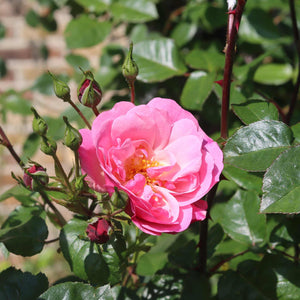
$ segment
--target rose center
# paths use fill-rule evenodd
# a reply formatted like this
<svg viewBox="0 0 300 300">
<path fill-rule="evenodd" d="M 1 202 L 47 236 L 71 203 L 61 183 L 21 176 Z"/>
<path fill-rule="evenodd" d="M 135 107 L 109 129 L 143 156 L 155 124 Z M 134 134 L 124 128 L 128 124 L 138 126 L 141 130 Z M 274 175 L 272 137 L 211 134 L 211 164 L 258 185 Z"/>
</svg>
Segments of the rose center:
<svg viewBox="0 0 300 300">
<path fill-rule="evenodd" d="M 126 173 L 126 181 L 133 179 L 136 174 L 141 174 L 145 177 L 146 181 L 146 184 L 152 184 L 156 181 L 154 178 L 150 178 L 147 172 L 148 167 L 149 168 L 156 167 L 160 165 L 159 162 L 152 160 L 146 159 L 144 155 L 142 156 L 136 156 L 132 158 L 128 159 L 125 165 Z"/>
</svg>

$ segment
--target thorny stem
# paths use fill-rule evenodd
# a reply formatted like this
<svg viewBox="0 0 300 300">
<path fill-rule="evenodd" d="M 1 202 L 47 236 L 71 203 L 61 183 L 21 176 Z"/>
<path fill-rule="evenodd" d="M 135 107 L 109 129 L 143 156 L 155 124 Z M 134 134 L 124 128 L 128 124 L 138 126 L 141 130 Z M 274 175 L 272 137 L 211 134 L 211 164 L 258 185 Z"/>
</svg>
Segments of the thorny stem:
<svg viewBox="0 0 300 300">
<path fill-rule="evenodd" d="M 96 106 L 92 106 L 92 109 L 96 117 L 99 115 L 99 112 Z"/>
<path fill-rule="evenodd" d="M 230 90 L 232 70 L 236 44 L 237 32 L 238 26 L 240 22 L 245 4 L 246 4 L 246 0 L 239 0 L 236 8 L 234 12 L 233 11 L 229 12 L 228 21 L 227 36 L 227 40 L 225 48 L 225 63 L 223 81 L 222 101 L 221 122 L 221 136 L 225 141 L 228 137 L 228 114 L 230 98 Z"/>
<path fill-rule="evenodd" d="M 55 214 L 57 218 L 57 220 L 60 226 L 62 227 L 67 223 L 66 221 L 59 211 L 53 204 L 48 197 L 48 195 L 43 191 L 39 191 L 40 194 L 44 201 L 52 210 Z"/>
<path fill-rule="evenodd" d="M 218 184 L 216 184 L 209 192 L 207 196 L 207 202 L 208 206 L 207 211 L 207 215 L 205 219 L 200 223 L 200 229 L 199 256 L 199 271 L 204 274 L 206 273 L 207 259 L 207 248 L 208 228 L 209 213 L 217 190 Z"/>
<path fill-rule="evenodd" d="M 72 191 L 72 189 L 67 176 L 58 158 L 56 154 L 54 152 L 53 157 L 54 161 L 57 167 L 60 171 L 68 188 L 71 193 Z"/>
<path fill-rule="evenodd" d="M 0 136 L 1 134 L 0 144 L 3 144 L 9 151 L 20 167 L 23 169 L 24 165 L 24 164 L 18 155 L 15 151 L 12 145 L 6 135 L 4 131 L 0 125 Z"/>
<path fill-rule="evenodd" d="M 297 78 L 292 96 L 290 104 L 289 110 L 286 117 L 286 124 L 290 125 L 290 121 L 296 105 L 300 84 L 300 38 L 298 29 L 297 25 L 297 21 L 294 0 L 289 0 L 290 12 L 291 17 L 292 21 L 294 37 L 294 41 L 296 49 L 296 51 L 298 55 L 298 73 Z"/>
<path fill-rule="evenodd" d="M 231 260 L 248 252 L 249 252 L 249 249 L 246 250 L 231 256 L 228 258 L 223 260 L 217 264 L 209 270 L 209 273 L 213 273 L 219 269 L 222 265 Z"/>
<path fill-rule="evenodd" d="M 76 111 L 85 123 L 90 130 L 91 128 L 91 126 L 85 117 L 79 109 L 70 98 L 68 101 L 70 104 Z"/>
</svg>

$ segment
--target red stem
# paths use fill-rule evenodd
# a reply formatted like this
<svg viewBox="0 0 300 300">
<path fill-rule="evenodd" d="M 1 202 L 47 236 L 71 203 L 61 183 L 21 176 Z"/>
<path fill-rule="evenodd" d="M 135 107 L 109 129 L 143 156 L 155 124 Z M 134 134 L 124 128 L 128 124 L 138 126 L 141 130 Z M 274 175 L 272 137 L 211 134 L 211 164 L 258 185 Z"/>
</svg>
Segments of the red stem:
<svg viewBox="0 0 300 300">
<path fill-rule="evenodd" d="M 228 137 L 228 115 L 230 99 L 230 90 L 232 71 L 235 51 L 238 25 L 240 22 L 246 1 L 244 0 L 239 0 L 236 8 L 234 13 L 230 13 L 229 11 L 228 22 L 227 37 L 227 41 L 225 49 L 225 64 L 223 80 L 222 102 L 221 121 L 221 137 L 226 140 Z"/>
<path fill-rule="evenodd" d="M 18 155 L 15 151 L 12 145 L 6 135 L 4 131 L 0 125 L 0 134 L 2 138 L 1 140 L 0 138 L 0 144 L 3 144 L 9 151 L 20 167 L 23 169 L 24 165 L 24 164 Z"/>
<path fill-rule="evenodd" d="M 300 85 L 300 40 L 299 33 L 297 25 L 297 21 L 294 0 L 289 0 L 290 12 L 293 27 L 294 41 L 296 49 L 296 51 L 298 55 L 298 73 L 297 78 L 294 89 L 290 104 L 289 110 L 286 116 L 286 124 L 290 125 L 291 118 L 295 108 Z"/>
</svg>

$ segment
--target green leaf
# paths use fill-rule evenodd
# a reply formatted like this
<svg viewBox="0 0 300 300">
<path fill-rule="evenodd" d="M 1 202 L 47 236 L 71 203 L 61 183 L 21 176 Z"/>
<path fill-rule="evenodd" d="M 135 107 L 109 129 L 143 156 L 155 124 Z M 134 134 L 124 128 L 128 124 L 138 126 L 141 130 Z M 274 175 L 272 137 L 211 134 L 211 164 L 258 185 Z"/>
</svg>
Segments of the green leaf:
<svg viewBox="0 0 300 300">
<path fill-rule="evenodd" d="M 81 71 L 79 69 L 80 66 L 83 70 L 87 70 L 91 68 L 89 60 L 85 57 L 80 55 L 72 54 L 68 54 L 65 58 L 68 63 L 77 71 Z"/>
<path fill-rule="evenodd" d="M 166 251 L 177 238 L 177 236 L 163 235 L 162 236 L 157 238 L 157 240 L 156 245 L 151 248 L 150 251 L 145 254 L 139 259 L 136 270 L 138 275 L 144 276 L 151 275 L 155 274 L 158 270 L 162 269 L 164 266 L 168 261 L 168 252 Z"/>
<path fill-rule="evenodd" d="M 227 179 L 231 180 L 237 184 L 239 186 L 244 189 L 249 190 L 253 190 L 260 194 L 262 193 L 262 173 L 254 172 L 248 172 L 244 170 L 240 169 L 228 164 L 224 164 L 223 174 Z"/>
<path fill-rule="evenodd" d="M 291 125 L 292 132 L 293 130 L 294 140 L 294 144 L 299 144 L 300 142 L 300 122 L 292 126 Z"/>
<path fill-rule="evenodd" d="M 197 31 L 197 27 L 196 24 L 190 23 L 180 22 L 182 23 L 178 23 L 172 31 L 171 34 L 171 38 L 174 39 L 175 42 L 178 47 L 181 47 L 186 44 L 193 38 Z"/>
<path fill-rule="evenodd" d="M 212 219 L 220 223 L 224 231 L 233 239 L 239 242 L 248 244 L 253 246 L 262 244 L 266 235 L 266 219 L 264 215 L 259 215 L 259 204 L 260 200 L 257 194 L 253 191 L 246 191 L 238 190 L 232 198 L 227 203 L 217 203 L 213 208 L 211 212 Z"/>
<path fill-rule="evenodd" d="M 98 44 L 104 40 L 107 37 L 111 30 L 112 25 L 108 22 L 100 22 L 97 20 L 87 16 L 88 15 L 82 15 L 77 18 L 72 20 L 67 26 L 64 33 L 65 38 L 68 48 L 72 49 L 79 48 L 85 48 L 93 46 Z"/>
<path fill-rule="evenodd" d="M 254 171 L 259 172 L 264 171 L 267 169 L 280 153 L 287 149 L 291 144 L 293 137 L 290 128 L 285 124 L 281 122 L 272 120 L 268 121 L 263 120 L 251 124 L 238 130 L 228 141 L 224 149 L 224 162 L 233 166 L 250 171 Z"/>
<path fill-rule="evenodd" d="M 181 75 L 186 72 L 186 68 L 180 55 L 175 45 L 173 40 L 169 39 L 161 38 L 161 39 L 145 41 L 135 44 L 133 50 L 133 56 L 137 63 L 139 68 L 139 72 L 138 79 L 147 82 L 157 82 L 162 81 L 171 77 Z"/>
<path fill-rule="evenodd" d="M 28 136 L 23 145 L 21 160 L 25 163 L 27 162 L 28 158 L 30 158 L 36 153 L 39 148 L 41 139 L 39 135 L 33 132 Z"/>
<path fill-rule="evenodd" d="M 89 300 L 97 300 L 101 299 L 106 300 L 113 300 L 109 285 L 102 286 L 96 289 L 92 286 L 81 282 L 66 282 L 59 284 L 53 286 L 40 296 L 37 300 L 56 300 L 60 299 L 67 300 L 80 300 L 84 299 Z"/>
<path fill-rule="evenodd" d="M 42 251 L 44 244 L 44 242 L 48 235 L 48 230 L 45 222 L 43 218 L 45 215 L 41 208 L 36 206 L 32 207 L 18 206 L 9 216 L 7 220 L 3 224 L 0 230 L 0 242 L 3 242 L 8 250 L 13 253 L 24 256 L 31 256 L 38 253 Z"/>
<path fill-rule="evenodd" d="M 289 149 L 280 155 L 270 167 L 265 174 L 263 181 L 263 195 L 260 210 L 263 213 L 300 213 L 300 207 L 299 197 L 300 189 L 300 145 Z"/>
<path fill-rule="evenodd" d="M 150 21 L 158 18 L 158 14 L 155 5 L 151 2 L 147 0 L 141 0 L 137 1 L 133 0 L 114 0 L 110 8 L 110 12 L 113 16 L 115 18 L 119 20 L 126 21 L 133 23 L 137 23 Z"/>
<path fill-rule="evenodd" d="M 209 49 L 205 50 L 195 49 L 190 52 L 185 56 L 185 60 L 186 62 L 191 68 L 200 69 L 206 70 L 211 72 L 219 70 L 223 68 L 224 66 L 225 56 L 218 52 L 214 47 L 210 47 Z"/>
<path fill-rule="evenodd" d="M 0 22 L 0 39 L 4 38 L 6 33 L 6 29 L 4 25 L 3 26 L 2 22 Z"/>
<path fill-rule="evenodd" d="M 0 275 L 0 299 L 5 300 L 19 299 L 26 300 L 30 300 L 35 299 L 48 288 L 48 280 L 46 276 L 42 273 L 38 273 L 36 276 L 28 272 L 23 272 L 12 267 L 10 267 L 2 272 Z"/>
<path fill-rule="evenodd" d="M 76 0 L 76 2 L 85 8 L 90 12 L 95 12 L 99 13 L 107 10 L 108 9 L 110 4 L 111 4 L 111 0 Z"/>
<path fill-rule="evenodd" d="M 0 96 L 0 110 L 6 110 L 10 111 L 15 114 L 27 115 L 31 115 L 32 113 L 30 107 L 31 109 L 31 105 L 30 103 L 27 99 L 23 98 L 21 94 L 16 92 L 17 91 L 10 90 L 9 91 L 5 93 Z"/>
<path fill-rule="evenodd" d="M 275 25 L 271 14 L 258 8 L 249 10 L 249 14 L 243 16 L 239 30 L 239 36 L 242 40 L 250 43 L 261 44 L 261 43 L 268 44 L 283 42 L 287 42 L 286 38 L 281 36 L 279 30 L 278 26 Z"/>
<path fill-rule="evenodd" d="M 33 196 L 37 195 L 36 194 L 36 193 L 31 191 L 27 189 L 21 185 L 17 185 L 4 192 L 0 197 L 0 202 L 5 200 L 11 197 L 13 197 L 23 204 L 25 205 L 29 205 L 34 203 L 37 201 L 36 200 Z"/>
<path fill-rule="evenodd" d="M 189 77 L 184 87 L 181 97 L 181 102 L 184 107 L 191 110 L 196 110 L 201 111 L 205 102 L 209 96 L 211 92 L 213 87 L 216 74 L 214 73 L 207 74 L 206 72 L 200 71 L 194 71 Z"/>
<path fill-rule="evenodd" d="M 289 64 L 279 64 L 271 63 L 269 64 L 261 65 L 256 71 L 254 75 L 254 81 L 261 84 L 270 85 L 281 85 L 291 80 L 293 76 L 293 69 L 291 65 Z"/>
<path fill-rule="evenodd" d="M 86 221 L 74 218 L 67 223 L 63 228 L 60 234 L 60 246 L 63 254 L 75 275 L 85 280 L 89 280 L 92 284 L 99 285 L 107 284 L 110 273 L 108 266 L 102 254 L 99 246 L 90 242 L 87 237 L 85 232 L 88 225 Z"/>
<path fill-rule="evenodd" d="M 232 107 L 234 112 L 240 119 L 244 124 L 248 125 L 257 121 L 264 120 L 278 120 L 278 111 L 275 105 L 269 102 L 261 100 L 256 99 L 252 99 L 242 104 L 233 104 Z"/>
</svg>

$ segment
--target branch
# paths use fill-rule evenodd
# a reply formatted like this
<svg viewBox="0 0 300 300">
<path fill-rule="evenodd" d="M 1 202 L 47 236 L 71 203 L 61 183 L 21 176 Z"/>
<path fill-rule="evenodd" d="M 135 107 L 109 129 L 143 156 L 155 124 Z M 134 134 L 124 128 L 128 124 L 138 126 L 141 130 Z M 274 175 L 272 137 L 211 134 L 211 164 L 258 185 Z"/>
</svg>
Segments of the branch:
<svg viewBox="0 0 300 300">
<path fill-rule="evenodd" d="M 227 36 L 227 40 L 225 48 L 225 63 L 223 81 L 222 101 L 221 122 L 221 136 L 225 141 L 228 137 L 228 115 L 230 99 L 230 90 L 232 71 L 235 51 L 238 29 L 246 1 L 244 0 L 239 0 L 237 6 L 235 10 L 229 11 L 228 20 Z"/>
</svg>

